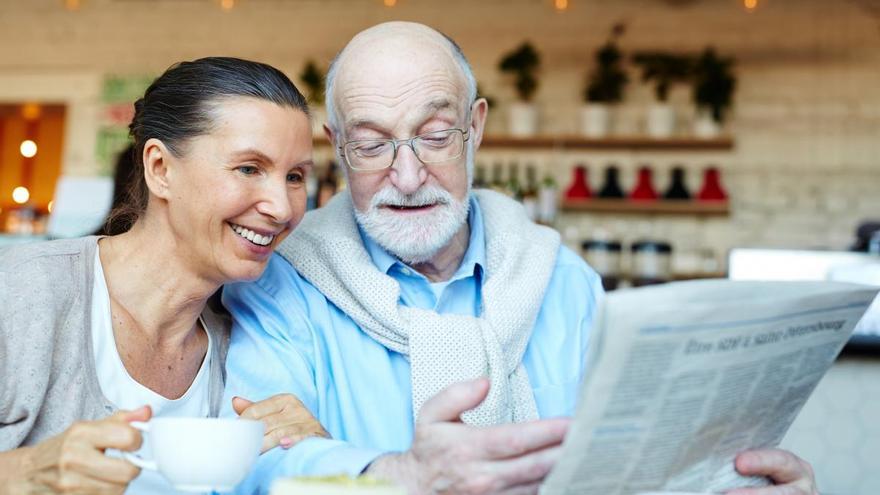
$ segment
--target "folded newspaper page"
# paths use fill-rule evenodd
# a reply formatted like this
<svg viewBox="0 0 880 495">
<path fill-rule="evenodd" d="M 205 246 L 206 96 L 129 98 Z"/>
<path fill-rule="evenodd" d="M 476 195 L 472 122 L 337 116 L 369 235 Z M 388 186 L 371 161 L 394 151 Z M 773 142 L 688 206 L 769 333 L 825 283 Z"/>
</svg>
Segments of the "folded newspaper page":
<svg viewBox="0 0 880 495">
<path fill-rule="evenodd" d="M 776 446 L 876 296 L 878 289 L 859 285 L 830 282 L 741 282 L 715 280 L 678 283 L 609 293 L 599 311 L 575 418 L 564 442 L 562 457 L 539 490 L 542 495 L 626 495 L 655 490 L 721 493 L 734 487 L 767 485 L 767 479 L 742 477 L 734 470 L 734 457 L 743 450 Z"/>
</svg>

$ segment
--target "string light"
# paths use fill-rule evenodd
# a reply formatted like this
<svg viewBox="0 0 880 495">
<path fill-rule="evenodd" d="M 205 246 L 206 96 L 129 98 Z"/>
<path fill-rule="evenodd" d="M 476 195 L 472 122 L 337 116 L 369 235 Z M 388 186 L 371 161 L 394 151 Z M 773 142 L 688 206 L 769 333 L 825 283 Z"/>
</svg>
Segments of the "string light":
<svg viewBox="0 0 880 495">
<path fill-rule="evenodd" d="M 41 108 L 39 104 L 35 103 L 25 103 L 21 108 L 21 115 L 25 120 L 30 121 L 38 119 L 41 115 Z"/>
<path fill-rule="evenodd" d="M 235 5 L 235 0 L 221 0 L 220 3 L 221 9 L 226 10 L 224 11 L 229 11 L 233 9 Z"/>
<path fill-rule="evenodd" d="M 393 7 L 397 4 L 396 0 L 383 0 L 384 5 L 387 7 Z"/>
<path fill-rule="evenodd" d="M 22 186 L 18 186 L 13 190 L 12 195 L 13 201 L 18 204 L 25 204 L 30 198 L 30 193 L 28 189 Z"/>
<path fill-rule="evenodd" d="M 20 152 L 23 157 L 27 158 L 31 158 L 35 156 L 37 152 L 37 146 L 35 142 L 31 140 L 23 140 L 20 146 Z"/>
<path fill-rule="evenodd" d="M 568 9 L 569 4 L 568 0 L 554 0 L 554 5 L 555 9 L 559 11 L 564 11 Z"/>
<path fill-rule="evenodd" d="M 64 4 L 66 9 L 70 11 L 74 11 L 79 10 L 79 9 L 81 5 L 81 1 L 79 0 L 64 0 Z"/>
<path fill-rule="evenodd" d="M 743 4 L 746 10 L 751 11 L 753 11 L 757 8 L 758 4 L 758 0 L 743 0 Z"/>
</svg>

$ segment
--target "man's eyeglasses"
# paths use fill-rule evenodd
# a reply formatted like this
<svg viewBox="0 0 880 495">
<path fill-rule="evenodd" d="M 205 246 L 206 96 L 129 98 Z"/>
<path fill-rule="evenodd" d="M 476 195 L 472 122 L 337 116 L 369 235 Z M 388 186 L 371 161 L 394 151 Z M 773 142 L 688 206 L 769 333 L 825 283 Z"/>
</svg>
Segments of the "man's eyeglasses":
<svg viewBox="0 0 880 495">
<path fill-rule="evenodd" d="M 377 139 L 349 141 L 339 148 L 350 168 L 357 171 L 376 171 L 391 167 L 401 146 L 409 145 L 419 160 L 425 164 L 437 164 L 451 161 L 461 156 L 464 150 L 464 144 L 469 138 L 469 133 L 461 129 L 455 128 L 421 134 L 407 139 Z"/>
</svg>

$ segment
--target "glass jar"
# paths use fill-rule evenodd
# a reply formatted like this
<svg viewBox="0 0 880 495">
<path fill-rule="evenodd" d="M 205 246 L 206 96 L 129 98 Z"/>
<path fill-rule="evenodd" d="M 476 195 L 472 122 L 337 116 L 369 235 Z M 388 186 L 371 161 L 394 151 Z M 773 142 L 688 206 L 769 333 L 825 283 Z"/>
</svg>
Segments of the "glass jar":
<svg viewBox="0 0 880 495">
<path fill-rule="evenodd" d="M 667 242 L 652 240 L 642 240 L 631 244 L 631 280 L 634 287 L 667 282 L 671 280 L 672 275 L 671 270 L 672 246 Z"/>
<path fill-rule="evenodd" d="M 619 286 L 621 275 L 621 257 L 622 247 L 620 242 L 607 240 L 587 240 L 582 243 L 582 256 L 591 267 L 601 276 L 603 287 L 606 291 L 614 290 Z"/>
</svg>

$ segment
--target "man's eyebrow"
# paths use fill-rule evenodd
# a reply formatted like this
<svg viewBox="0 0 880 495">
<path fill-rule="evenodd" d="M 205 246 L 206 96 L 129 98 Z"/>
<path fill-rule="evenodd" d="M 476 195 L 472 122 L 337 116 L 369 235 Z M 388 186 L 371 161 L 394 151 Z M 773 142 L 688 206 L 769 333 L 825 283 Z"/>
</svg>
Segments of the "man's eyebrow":
<svg viewBox="0 0 880 495">
<path fill-rule="evenodd" d="M 421 110 L 426 114 L 437 111 L 450 109 L 457 110 L 458 104 L 454 101 L 447 98 L 437 98 L 423 105 Z M 348 133 L 356 129 L 365 128 L 380 130 L 383 128 L 376 122 L 368 118 L 356 118 L 346 123 L 345 127 Z"/>
<path fill-rule="evenodd" d="M 429 101 L 425 106 L 426 109 L 431 110 L 444 110 L 449 108 L 453 108 L 457 106 L 451 100 L 444 98 L 440 98 Z"/>
</svg>

